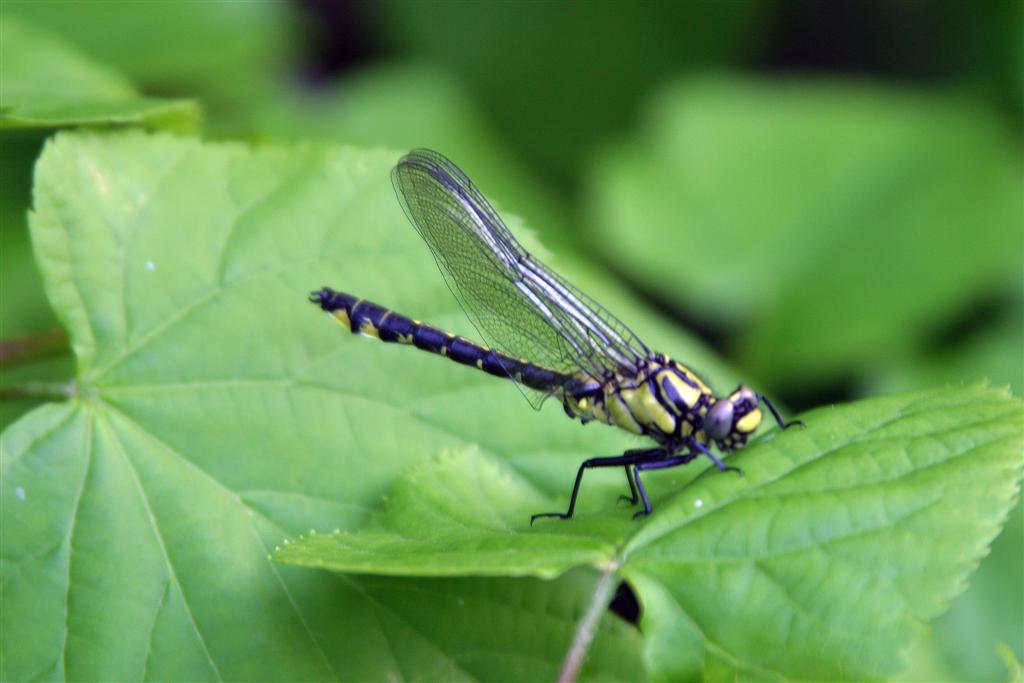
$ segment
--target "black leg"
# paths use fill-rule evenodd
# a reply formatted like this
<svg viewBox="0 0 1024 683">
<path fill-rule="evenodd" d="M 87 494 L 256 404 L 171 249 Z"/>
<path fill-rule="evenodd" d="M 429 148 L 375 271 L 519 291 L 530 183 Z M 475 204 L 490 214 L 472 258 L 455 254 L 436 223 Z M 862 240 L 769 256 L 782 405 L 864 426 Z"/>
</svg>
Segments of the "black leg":
<svg viewBox="0 0 1024 683">
<path fill-rule="evenodd" d="M 644 509 L 635 513 L 634 519 L 651 514 L 652 509 L 640 476 L 641 471 L 674 467 L 685 464 L 694 458 L 683 455 L 655 461 L 650 461 L 639 463 L 634 466 L 634 477 L 643 503 Z"/>
<path fill-rule="evenodd" d="M 787 423 L 783 419 L 777 410 L 768 398 L 762 395 L 759 395 L 760 402 L 764 403 L 771 413 L 776 421 L 779 427 L 784 430 L 794 426 L 799 426 L 802 428 L 806 426 L 801 420 L 797 420 Z"/>
<path fill-rule="evenodd" d="M 737 467 L 724 465 L 723 461 L 712 453 L 705 444 L 689 436 L 686 441 L 686 445 L 691 449 L 704 455 L 711 459 L 718 469 L 722 471 L 734 471 L 742 476 L 742 470 Z"/>
<path fill-rule="evenodd" d="M 634 482 L 634 477 L 629 465 L 625 465 L 624 468 L 628 484 L 631 492 L 631 496 L 620 495 L 618 500 L 627 502 L 631 505 L 635 505 L 639 500 L 636 486 Z"/>
<path fill-rule="evenodd" d="M 663 458 L 665 453 L 661 448 L 653 449 L 628 451 L 620 456 L 591 458 L 585 461 L 579 467 L 574 484 L 569 506 L 566 513 L 551 512 L 531 515 L 531 525 L 537 518 L 554 517 L 564 519 L 572 518 L 584 471 L 591 468 L 602 467 L 623 466 L 627 467 L 658 458 Z"/>
</svg>

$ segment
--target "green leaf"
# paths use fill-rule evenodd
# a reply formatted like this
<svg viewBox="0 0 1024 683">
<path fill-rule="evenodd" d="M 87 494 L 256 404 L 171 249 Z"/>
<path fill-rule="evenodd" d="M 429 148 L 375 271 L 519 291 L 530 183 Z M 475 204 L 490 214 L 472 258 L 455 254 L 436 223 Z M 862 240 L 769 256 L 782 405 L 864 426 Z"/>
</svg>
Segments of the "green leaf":
<svg viewBox="0 0 1024 683">
<path fill-rule="evenodd" d="M 610 430 L 579 429 L 551 405 L 538 416 L 510 385 L 431 355 L 352 338 L 306 301 L 306 292 L 328 282 L 465 334 L 470 327 L 393 196 L 389 173 L 398 153 L 312 146 L 254 149 L 131 132 L 116 134 L 61 133 L 48 144 L 36 168 L 31 234 L 49 298 L 70 335 L 78 362 L 72 399 L 38 408 L 7 429 L 0 440 L 0 524 L 4 530 L 0 579 L 5 591 L 0 623 L 0 679 L 388 679 L 554 679 L 596 580 L 593 571 L 573 572 L 552 582 L 523 579 L 381 579 L 283 567 L 266 559 L 275 544 L 309 529 L 358 529 L 400 475 L 448 451 L 472 447 L 513 464 L 518 476 L 560 490 L 580 454 L 623 449 L 629 439 Z M 644 677 L 637 632 L 608 616 L 583 677 L 631 681 Z M 674 334 L 679 349 L 694 347 Z"/>
<path fill-rule="evenodd" d="M 652 102 L 644 129 L 633 143 L 609 151 L 596 166 L 590 192 L 595 239 L 603 253 L 632 278 L 661 299 L 737 329 L 737 346 L 751 371 L 772 385 L 798 390 L 880 364 L 906 362 L 933 331 L 959 317 L 993 292 L 1020 288 L 1024 243 L 1019 144 L 991 112 L 957 100 L 863 85 L 818 82 L 762 83 L 731 79 L 688 80 L 666 90 Z"/>
<path fill-rule="evenodd" d="M 1018 660 L 1024 657 L 1024 587 L 1021 580 L 1024 551 L 1024 504 L 1019 500 L 1001 534 L 993 543 L 989 554 L 971 579 L 969 589 L 954 602 L 950 610 L 935 622 L 933 639 L 937 657 L 949 671 L 955 672 L 957 680 L 1013 680 L 1006 673 L 1007 664 L 1006 653 Z M 918 676 L 915 680 L 926 680 L 925 676 Z"/>
<path fill-rule="evenodd" d="M 532 575 L 550 579 L 582 563 L 604 567 L 616 553 L 616 538 L 624 533 L 626 526 L 590 525 L 583 531 L 579 525 L 566 525 L 565 533 L 530 534 L 530 513 L 560 506 L 561 502 L 547 498 L 526 480 L 479 452 L 449 454 L 434 463 L 423 465 L 401 479 L 386 503 L 387 511 L 375 523 L 354 533 L 340 530 L 329 534 L 314 533 L 276 549 L 275 559 L 285 563 L 320 567 L 344 572 L 415 576 L 511 576 Z"/>
<path fill-rule="evenodd" d="M 643 622 L 652 672 L 669 680 L 697 677 L 718 678 L 725 669 L 743 677 L 795 680 L 879 679 L 899 671 L 901 650 L 924 631 L 924 623 L 943 611 L 987 549 L 1018 492 L 1024 436 L 1024 405 L 1004 392 L 979 385 L 874 399 L 813 411 L 804 417 L 809 427 L 771 433 L 729 459 L 746 471 L 742 479 L 709 470 L 673 495 L 654 485 L 657 512 L 645 523 L 630 522 L 631 510 L 614 508 L 614 497 L 585 483 L 583 497 L 606 496 L 605 510 L 569 522 L 545 520 L 530 528 L 528 514 L 559 506 L 534 488 L 476 455 L 449 457 L 410 475 L 398 485 L 383 515 L 364 530 L 306 537 L 277 551 L 277 560 L 352 572 L 417 575 L 552 575 L 574 564 L 616 568 L 633 585 L 650 615 Z"/>
<path fill-rule="evenodd" d="M 200 111 L 194 101 L 143 97 L 122 77 L 90 60 L 59 39 L 8 15 L 5 9 L 0 26 L 0 76 L 4 85 L 0 94 L 0 128 L 126 124 L 185 129 L 195 128 Z"/>
<path fill-rule="evenodd" d="M 259 140 L 292 141 L 327 140 L 371 148 L 381 146 L 394 149 L 428 148 L 441 150 L 461 166 L 474 169 L 474 182 L 488 189 L 488 197 L 499 207 L 530 207 L 530 224 L 552 247 L 566 239 L 567 209 L 551 187 L 537 181 L 528 171 L 516 151 L 507 145 L 465 89 L 454 78 L 437 68 L 413 64 L 393 64 L 360 69 L 336 83 L 313 90 L 300 89 L 289 83 L 273 82 L 247 107 L 239 107 L 210 121 L 213 131 L 234 136 L 246 135 Z M 408 102 L 416 102 L 415 116 L 409 115 Z"/>
<path fill-rule="evenodd" d="M 136 83 L 165 92 L 203 93 L 205 99 L 248 88 L 255 82 L 282 70 L 291 51 L 289 47 L 294 20 L 290 4 L 279 0 L 256 2 L 128 3 L 117 0 L 91 0 L 87 2 L 37 2 L 33 0 L 6 0 L 3 7 L 4 16 L 19 17 L 62 37 L 93 58 L 113 67 Z"/>
<path fill-rule="evenodd" d="M 1024 669 L 1013 651 L 1004 643 L 998 643 L 996 648 L 998 656 L 1002 659 L 1007 671 L 1007 680 L 1010 683 L 1020 683 L 1024 678 Z"/>
<path fill-rule="evenodd" d="M 800 680 L 883 678 L 899 671 L 901 649 L 965 587 L 965 578 L 985 553 L 1019 490 L 1024 430 L 1021 402 L 1003 391 L 977 386 L 866 400 L 845 407 L 819 409 L 804 416 L 810 427 L 801 432 L 791 430 L 744 453 L 745 482 L 709 482 L 706 490 L 679 497 L 661 519 L 653 520 L 630 541 L 625 575 L 658 584 L 700 628 L 710 655 L 765 675 Z M 705 504 L 695 509 L 697 495 Z M 738 493 L 721 495 L 736 486 Z"/>
<path fill-rule="evenodd" d="M 5 344 L 0 361 L 0 428 L 5 427 L 28 409 L 40 403 L 40 382 L 63 382 L 69 378 L 72 360 L 66 352 L 54 359 L 34 359 L 29 367 L 14 367 L 8 350 L 34 334 L 53 339 L 57 322 L 44 294 L 38 267 L 33 258 L 25 218 L 29 207 L 32 166 L 40 151 L 48 129 L 59 126 L 105 126 L 133 124 L 154 128 L 193 129 L 198 123 L 198 108 L 193 101 L 144 98 L 122 77 L 84 57 L 61 40 L 10 15 L 13 5 L 25 10 L 23 3 L 9 2 L 0 7 L 0 126 L 3 130 L 3 153 L 0 163 L 0 261 L 0 342 Z M 72 7 L 63 2 L 62 12 Z"/>
</svg>

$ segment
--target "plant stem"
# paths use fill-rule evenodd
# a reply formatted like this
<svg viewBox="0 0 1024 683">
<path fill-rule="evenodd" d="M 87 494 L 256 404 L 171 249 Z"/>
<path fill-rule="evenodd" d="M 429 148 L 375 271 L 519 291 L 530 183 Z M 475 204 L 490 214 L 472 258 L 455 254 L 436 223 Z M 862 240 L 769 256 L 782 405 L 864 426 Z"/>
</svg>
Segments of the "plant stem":
<svg viewBox="0 0 1024 683">
<path fill-rule="evenodd" d="M 0 368 L 5 368 L 37 358 L 50 355 L 55 355 L 68 349 L 68 336 L 62 328 L 54 328 L 36 334 L 15 338 L 0 342 Z"/>
<path fill-rule="evenodd" d="M 607 608 L 612 594 L 615 576 L 615 571 L 618 567 L 618 563 L 611 563 L 605 568 L 596 585 L 586 612 L 579 623 L 572 643 L 567 653 L 558 679 L 558 683 L 573 683 L 577 677 L 595 633 L 601 617 Z"/>
</svg>

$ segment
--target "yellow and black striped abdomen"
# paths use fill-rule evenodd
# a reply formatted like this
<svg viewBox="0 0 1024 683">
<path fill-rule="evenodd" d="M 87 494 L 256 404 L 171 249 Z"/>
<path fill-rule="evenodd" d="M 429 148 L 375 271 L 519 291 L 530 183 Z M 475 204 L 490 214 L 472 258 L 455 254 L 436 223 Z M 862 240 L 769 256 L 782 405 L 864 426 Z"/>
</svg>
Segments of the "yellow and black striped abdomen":
<svg viewBox="0 0 1024 683">
<path fill-rule="evenodd" d="M 348 294 L 325 288 L 311 293 L 311 300 L 352 332 L 377 338 L 384 342 L 404 344 L 444 356 L 460 364 L 473 366 L 495 376 L 513 379 L 530 388 L 544 392 L 556 391 L 571 380 L 568 375 L 512 357 L 459 336 L 441 330 L 431 325 L 420 322 L 371 302 Z"/>
</svg>

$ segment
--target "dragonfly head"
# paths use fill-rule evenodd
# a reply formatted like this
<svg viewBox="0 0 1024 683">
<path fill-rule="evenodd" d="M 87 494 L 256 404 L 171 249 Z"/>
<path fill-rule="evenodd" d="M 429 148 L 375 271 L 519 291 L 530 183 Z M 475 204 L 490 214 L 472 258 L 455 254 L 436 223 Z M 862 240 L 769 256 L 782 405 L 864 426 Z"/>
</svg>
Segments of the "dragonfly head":
<svg viewBox="0 0 1024 683">
<path fill-rule="evenodd" d="M 755 432 L 762 422 L 762 415 L 759 405 L 761 397 L 748 387 L 740 386 L 727 397 L 719 398 L 710 408 L 704 418 L 701 430 L 724 451 L 729 451 L 743 446 L 751 434 Z"/>
</svg>

